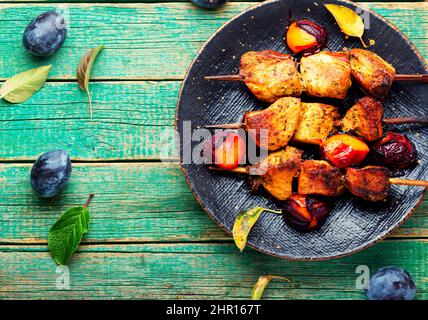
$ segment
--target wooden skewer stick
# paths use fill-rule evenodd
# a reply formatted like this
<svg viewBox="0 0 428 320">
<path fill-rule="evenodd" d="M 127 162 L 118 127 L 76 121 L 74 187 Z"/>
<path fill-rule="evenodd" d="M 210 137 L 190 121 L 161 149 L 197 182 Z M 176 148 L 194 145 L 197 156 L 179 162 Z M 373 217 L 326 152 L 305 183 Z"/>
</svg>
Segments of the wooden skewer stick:
<svg viewBox="0 0 428 320">
<path fill-rule="evenodd" d="M 242 174 L 249 174 L 249 167 L 237 167 L 233 169 L 224 169 L 219 167 L 213 166 L 209 166 L 209 170 L 217 171 L 230 172 Z"/>
<path fill-rule="evenodd" d="M 383 123 L 388 124 L 428 124 L 428 118 L 408 117 L 399 117 L 395 118 L 389 118 L 383 119 Z M 204 126 L 205 128 L 210 129 L 237 129 L 244 128 L 244 124 L 242 123 L 232 123 L 228 124 L 224 124 L 208 125 Z M 335 126 L 340 126 L 342 125 L 341 120 L 339 120 L 335 122 Z"/>
<path fill-rule="evenodd" d="M 242 123 L 232 123 L 230 124 L 224 124 L 212 125 L 208 125 L 204 126 L 205 128 L 210 129 L 239 129 L 244 127 L 244 124 Z"/>
<path fill-rule="evenodd" d="M 413 81 L 428 82 L 428 74 L 396 74 L 394 80 L 401 81 Z"/>
<path fill-rule="evenodd" d="M 428 181 L 418 180 L 414 180 L 395 178 L 390 178 L 389 180 L 390 184 L 394 185 L 398 185 L 417 186 L 428 187 Z M 210 170 L 228 172 L 236 173 L 241 174 L 249 174 L 249 167 L 239 167 L 232 169 L 225 169 L 214 166 L 210 166 L 209 168 Z"/>
<path fill-rule="evenodd" d="M 396 74 L 394 80 L 399 81 L 413 81 L 424 82 L 428 82 L 428 74 Z M 221 75 L 209 76 L 205 76 L 205 80 L 236 81 L 244 81 L 244 77 L 242 75 L 236 74 L 234 75 Z"/>
<path fill-rule="evenodd" d="M 395 178 L 390 178 L 389 180 L 390 184 L 397 185 L 417 186 L 428 187 L 428 181 L 416 180 L 411 180 Z"/>
<path fill-rule="evenodd" d="M 391 118 L 383 119 L 383 123 L 388 124 L 428 124 L 428 118 L 408 117 L 400 117 L 396 118 Z"/>
<path fill-rule="evenodd" d="M 230 81 L 243 81 L 244 79 L 244 77 L 238 74 L 234 75 L 223 75 L 209 76 L 205 76 L 205 80 L 213 80 Z"/>
</svg>

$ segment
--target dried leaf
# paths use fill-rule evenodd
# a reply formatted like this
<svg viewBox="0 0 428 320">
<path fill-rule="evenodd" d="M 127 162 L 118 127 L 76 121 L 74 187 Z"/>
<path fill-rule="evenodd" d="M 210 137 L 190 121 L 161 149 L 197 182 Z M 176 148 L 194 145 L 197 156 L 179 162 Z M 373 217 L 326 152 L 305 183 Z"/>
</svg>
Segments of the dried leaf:
<svg viewBox="0 0 428 320">
<path fill-rule="evenodd" d="M 11 103 L 20 103 L 25 101 L 29 98 L 44 85 L 48 77 L 49 72 L 52 66 L 48 65 L 49 66 L 43 66 L 26 71 L 18 74 L 10 78 L 4 82 L 0 89 L 0 97 Z"/>
<path fill-rule="evenodd" d="M 250 210 L 244 210 L 239 213 L 235 220 L 233 228 L 233 236 L 235 243 L 240 250 L 242 252 L 246 245 L 248 235 L 252 228 L 259 218 L 262 212 L 266 211 L 278 214 L 281 214 L 281 211 L 278 211 L 267 209 L 260 207 L 256 207 Z"/>
<path fill-rule="evenodd" d="M 332 14 L 339 26 L 342 32 L 347 35 L 354 37 L 358 37 L 362 43 L 364 47 L 367 47 L 362 38 L 365 28 L 364 23 L 361 17 L 355 12 L 351 9 L 344 6 L 331 4 L 325 4 L 326 9 Z"/>
<path fill-rule="evenodd" d="M 266 287 L 270 282 L 273 279 L 279 279 L 283 280 L 287 282 L 290 282 L 290 280 L 286 278 L 279 276 L 269 275 L 265 275 L 267 276 L 260 276 L 257 282 L 254 286 L 251 293 L 251 299 L 254 300 L 260 300 Z"/>
<path fill-rule="evenodd" d="M 90 114 L 90 118 L 92 118 L 92 105 L 91 98 L 89 90 L 89 80 L 93 64 L 99 52 L 103 49 L 102 45 L 90 50 L 80 59 L 77 70 L 77 77 L 78 85 L 80 89 L 86 91 L 88 98 L 89 108 Z"/>
</svg>

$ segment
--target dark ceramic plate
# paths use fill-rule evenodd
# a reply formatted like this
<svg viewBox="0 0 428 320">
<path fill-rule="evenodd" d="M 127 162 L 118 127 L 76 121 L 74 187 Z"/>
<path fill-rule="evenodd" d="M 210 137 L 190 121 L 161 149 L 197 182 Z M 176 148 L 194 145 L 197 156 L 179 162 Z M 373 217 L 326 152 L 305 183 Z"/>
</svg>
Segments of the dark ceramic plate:
<svg viewBox="0 0 428 320">
<path fill-rule="evenodd" d="M 182 139 L 183 135 L 183 121 L 191 121 L 191 128 L 195 129 L 208 124 L 239 122 L 244 111 L 265 108 L 264 104 L 254 98 L 242 83 L 205 81 L 204 75 L 229 74 L 238 73 L 240 56 L 247 51 L 269 49 L 285 52 L 289 52 L 284 42 L 285 30 L 291 13 L 293 19 L 309 18 L 327 27 L 329 34 L 328 50 L 336 51 L 344 48 L 361 47 L 359 40 L 352 38 L 346 40 L 330 14 L 319 1 L 295 0 L 279 0 L 262 3 L 244 12 L 227 23 L 214 34 L 200 51 L 190 67 L 183 84 L 177 107 L 176 126 Z M 362 250 L 390 234 L 393 230 L 406 220 L 423 198 L 424 189 L 417 187 L 393 186 L 387 204 L 372 204 L 347 196 L 338 199 L 331 215 L 319 231 L 308 233 L 300 233 L 287 226 L 280 216 L 267 213 L 261 216 L 248 237 L 248 245 L 262 252 L 283 258 L 299 260 L 319 260 L 343 256 Z M 252 194 L 245 177 L 208 171 L 207 166 L 198 164 L 184 164 L 181 156 L 181 167 L 193 192 L 203 208 L 220 226 L 230 234 L 236 215 L 243 209 L 259 206 L 278 209 L 280 204 L 263 194 Z M 365 31 L 364 39 L 375 39 L 376 45 L 370 48 L 395 66 L 398 74 L 427 73 L 425 62 L 417 50 L 401 32 L 382 17 L 354 3 L 330 0 L 327 2 L 344 5 L 354 10 L 363 9 L 370 20 L 370 28 Z M 427 116 L 428 94 L 426 85 L 419 83 L 397 83 L 393 86 L 390 94 L 384 103 L 386 117 L 411 116 Z M 419 153 L 419 165 L 405 172 L 405 178 L 428 180 L 428 129 L 416 126 L 403 125 L 393 130 L 405 133 L 414 143 Z M 362 94 L 354 88 L 346 100 L 336 104 L 344 110 Z M 192 146 L 196 146 L 198 142 L 192 142 Z M 183 143 L 179 149 L 183 152 Z"/>
</svg>

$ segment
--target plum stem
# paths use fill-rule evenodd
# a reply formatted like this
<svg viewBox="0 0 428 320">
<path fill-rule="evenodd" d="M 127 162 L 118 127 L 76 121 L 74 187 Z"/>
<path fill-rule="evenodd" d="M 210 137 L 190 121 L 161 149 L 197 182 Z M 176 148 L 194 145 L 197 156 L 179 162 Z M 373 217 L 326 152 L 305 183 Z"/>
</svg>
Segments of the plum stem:
<svg viewBox="0 0 428 320">
<path fill-rule="evenodd" d="M 88 207 L 91 201 L 94 196 L 94 193 L 91 193 L 88 198 L 84 206 L 82 207 L 86 208 Z"/>
</svg>

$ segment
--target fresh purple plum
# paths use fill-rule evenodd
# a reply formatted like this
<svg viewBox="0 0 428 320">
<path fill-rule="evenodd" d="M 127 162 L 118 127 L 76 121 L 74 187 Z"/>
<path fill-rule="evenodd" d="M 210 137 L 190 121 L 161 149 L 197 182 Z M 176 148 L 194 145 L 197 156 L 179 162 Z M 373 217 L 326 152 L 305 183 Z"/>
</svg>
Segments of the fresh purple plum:
<svg viewBox="0 0 428 320">
<path fill-rule="evenodd" d="M 366 297 L 370 300 L 412 300 L 416 294 L 416 286 L 410 274 L 406 271 L 400 268 L 391 266 L 392 267 L 385 267 L 377 271 L 371 278 L 369 284 L 369 288 L 365 290 Z"/>
<path fill-rule="evenodd" d="M 32 187 L 37 194 L 42 197 L 52 197 L 58 194 L 65 186 L 71 174 L 71 161 L 66 151 L 62 150 L 52 150 L 41 155 L 34 164 L 31 171 L 30 183 Z"/>
<path fill-rule="evenodd" d="M 228 0 L 191 0 L 192 3 L 200 8 L 211 9 L 217 8 L 225 4 Z"/>
<path fill-rule="evenodd" d="M 57 52 L 65 40 L 67 31 L 64 17 L 61 13 L 54 11 L 48 11 L 38 16 L 29 24 L 25 30 L 23 38 L 23 43 L 26 50 L 30 53 L 36 56 L 49 56 Z"/>
</svg>

